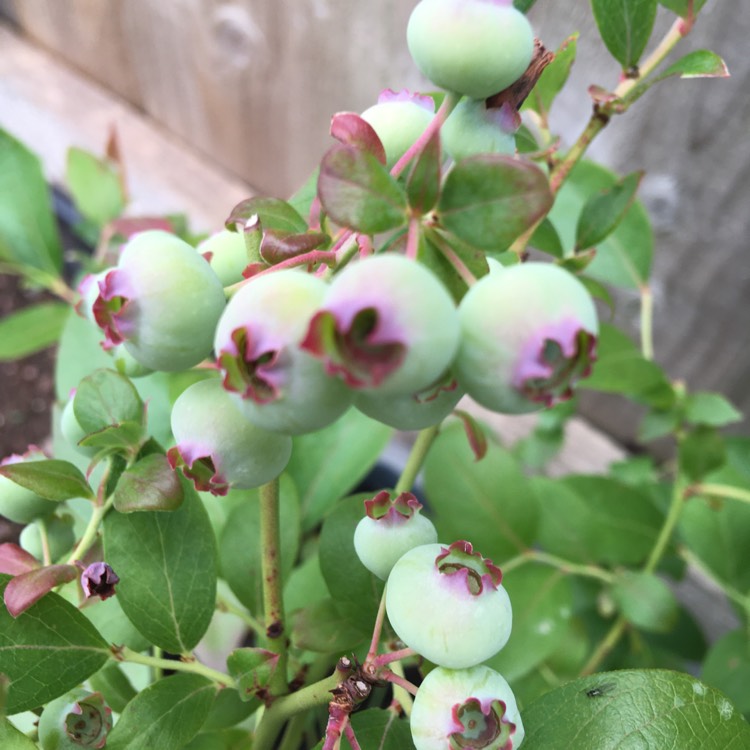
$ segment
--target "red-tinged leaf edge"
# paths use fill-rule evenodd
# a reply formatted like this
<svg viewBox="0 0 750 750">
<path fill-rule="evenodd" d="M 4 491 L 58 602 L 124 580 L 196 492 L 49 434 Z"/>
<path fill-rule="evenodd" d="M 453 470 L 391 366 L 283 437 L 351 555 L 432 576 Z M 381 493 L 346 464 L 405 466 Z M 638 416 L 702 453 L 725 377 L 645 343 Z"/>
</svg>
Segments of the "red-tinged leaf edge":
<svg viewBox="0 0 750 750">
<path fill-rule="evenodd" d="M 40 568 L 41 564 L 36 558 L 16 544 L 12 543 L 4 543 L 0 545 L 0 573 L 16 576 Z"/>
<path fill-rule="evenodd" d="M 357 113 L 349 112 L 340 112 L 333 115 L 330 128 L 330 134 L 344 145 L 349 145 L 372 154 L 381 164 L 386 165 L 386 156 L 385 149 L 374 128 Z"/>
<path fill-rule="evenodd" d="M 77 578 L 79 574 L 78 568 L 73 565 L 51 565 L 26 572 L 13 578 L 7 585 L 4 594 L 4 601 L 9 613 L 15 618 L 28 609 L 46 594 L 59 585 L 69 582 Z"/>
<path fill-rule="evenodd" d="M 475 456 L 476 461 L 481 460 L 486 454 L 488 447 L 488 441 L 485 433 L 481 426 L 473 416 L 462 410 L 453 410 L 453 414 L 461 420 L 470 446 Z"/>
<path fill-rule="evenodd" d="M 260 254 L 263 260 L 272 265 L 276 264 L 289 258 L 298 256 L 318 248 L 329 240 L 329 236 L 321 232 L 310 232 L 298 234 L 291 234 L 270 230 L 264 232 L 260 247 Z"/>
</svg>

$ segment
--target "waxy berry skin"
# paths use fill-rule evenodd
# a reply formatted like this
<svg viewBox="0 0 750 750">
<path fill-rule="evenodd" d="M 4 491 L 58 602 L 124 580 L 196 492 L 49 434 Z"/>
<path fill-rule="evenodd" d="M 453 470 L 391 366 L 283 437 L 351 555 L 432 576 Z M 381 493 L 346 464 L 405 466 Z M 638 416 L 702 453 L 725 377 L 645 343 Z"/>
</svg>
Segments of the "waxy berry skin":
<svg viewBox="0 0 750 750">
<path fill-rule="evenodd" d="M 320 309 L 312 318 L 308 332 L 301 347 L 324 361 L 328 374 L 340 376 L 350 388 L 392 395 L 409 395 L 425 389 L 437 380 L 451 364 L 458 346 L 459 325 L 454 303 L 442 283 L 424 266 L 403 256 L 390 253 L 368 257 L 350 264 L 334 277 Z"/>
<path fill-rule="evenodd" d="M 444 150 L 455 160 L 459 160 L 482 153 L 497 153 L 509 155 L 515 154 L 516 148 L 513 123 L 509 118 L 505 109 L 488 109 L 484 100 L 464 99 L 457 105 L 440 130 Z"/>
<path fill-rule="evenodd" d="M 225 304 L 223 286 L 205 259 L 188 244 L 176 236 L 160 230 L 151 230 L 135 234 L 124 247 L 117 267 L 107 273 L 97 283 L 99 291 L 92 305 L 95 321 L 104 330 L 108 346 L 124 343 L 128 352 L 141 364 L 154 370 L 175 371 L 187 369 L 199 363 L 211 353 L 214 330 Z"/>
<path fill-rule="evenodd" d="M 513 692 L 507 682 L 500 674 L 486 666 L 480 665 L 469 669 L 455 670 L 439 667 L 430 672 L 419 687 L 414 703 L 410 720 L 412 736 L 416 750 L 443 750 L 457 748 L 470 748 L 474 750 L 514 750 L 522 744 L 525 732 Z"/>
<path fill-rule="evenodd" d="M 407 39 L 409 50 L 418 68 L 428 79 L 441 88 L 477 99 L 484 99 L 505 89 L 519 79 L 530 63 L 533 51 L 533 33 L 526 17 L 512 6 L 511 0 L 423 0 L 412 10 L 407 29 Z"/>
<path fill-rule="evenodd" d="M 461 345 L 454 366 L 459 382 L 469 395 L 486 408 L 502 413 L 517 414 L 534 411 L 570 397 L 576 380 L 587 375 L 594 360 L 598 323 L 594 304 L 586 289 L 572 274 L 551 263 L 524 263 L 489 274 L 473 285 L 458 307 L 462 330 Z"/>
<path fill-rule="evenodd" d="M 387 89 L 379 95 L 378 103 L 364 111 L 360 116 L 372 126 L 385 148 L 387 169 L 391 169 L 426 129 L 434 115 L 434 101 L 428 96 L 411 94 L 407 91 L 395 92 Z"/>
<path fill-rule="evenodd" d="M 240 410 L 234 399 L 222 386 L 220 380 L 212 378 L 194 383 L 176 399 L 171 416 L 171 425 L 176 444 L 167 454 L 173 468 L 179 467 L 199 491 L 208 491 L 215 495 L 225 495 L 231 487 L 243 489 L 256 487 L 271 481 L 283 471 L 291 455 L 292 442 L 290 437 L 270 432 L 252 424 Z"/>
<path fill-rule="evenodd" d="M 354 546 L 359 559 L 366 568 L 383 580 L 387 579 L 391 570 L 401 556 L 414 547 L 437 542 L 437 532 L 431 521 L 419 512 L 422 506 L 412 493 L 402 493 L 392 502 L 388 492 L 382 491 L 373 498 L 365 502 L 367 515 L 360 520 L 354 532 Z"/>
<path fill-rule="evenodd" d="M 242 273 L 250 262 L 248 256 L 243 233 L 223 230 L 210 236 L 198 245 L 197 250 L 207 261 L 224 287 L 243 281 Z"/>
<path fill-rule="evenodd" d="M 321 303 L 327 291 L 327 284 L 319 278 L 297 270 L 282 270 L 251 279 L 239 289 L 229 302 L 218 324 L 215 337 L 215 351 L 219 366 L 222 370 L 224 387 L 235 395 L 240 408 L 252 422 L 266 429 L 290 435 L 303 434 L 321 429 L 339 418 L 351 406 L 352 394 L 341 381 L 328 375 L 322 362 L 299 348 L 311 318 Z"/>
<path fill-rule="evenodd" d="M 47 542 L 51 561 L 55 562 L 72 550 L 76 540 L 74 529 L 74 519 L 69 513 L 61 516 L 50 515 L 29 524 L 21 531 L 19 538 L 19 545 L 26 551 L 41 561 L 44 559 L 44 548 L 42 542 L 42 523 L 47 536 Z"/>
<path fill-rule="evenodd" d="M 457 542 L 448 547 L 438 544 L 429 544 L 414 548 L 401 557 L 391 571 L 386 588 L 386 610 L 393 629 L 405 644 L 435 664 L 456 669 L 474 666 L 493 656 L 507 643 L 512 627 L 512 609 L 507 593 L 500 583 L 502 575 L 499 569 L 473 550 L 468 542 Z"/>
</svg>

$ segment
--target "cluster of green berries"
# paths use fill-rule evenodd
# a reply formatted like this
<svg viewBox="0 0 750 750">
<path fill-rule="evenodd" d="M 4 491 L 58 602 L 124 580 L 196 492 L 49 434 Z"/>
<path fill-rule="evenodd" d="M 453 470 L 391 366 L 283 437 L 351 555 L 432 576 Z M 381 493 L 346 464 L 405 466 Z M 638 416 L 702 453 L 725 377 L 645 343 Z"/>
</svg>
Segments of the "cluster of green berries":
<svg viewBox="0 0 750 750">
<path fill-rule="evenodd" d="M 455 747 L 465 747 L 509 750 L 519 746 L 524 736 L 524 730 L 514 696 L 508 684 L 500 674 L 481 664 L 502 649 L 509 639 L 512 623 L 512 610 L 509 598 L 501 583 L 502 572 L 489 560 L 476 553 L 468 542 L 460 541 L 447 546 L 437 543 L 437 533 L 431 522 L 420 514 L 421 505 L 411 493 L 402 493 L 393 500 L 385 490 L 364 503 L 366 514 L 355 529 L 354 546 L 360 561 L 373 573 L 387 582 L 385 595 L 386 611 L 391 625 L 398 636 L 407 646 L 438 666 L 429 673 L 418 690 L 410 722 L 416 750 L 442 750 Z"/>
</svg>

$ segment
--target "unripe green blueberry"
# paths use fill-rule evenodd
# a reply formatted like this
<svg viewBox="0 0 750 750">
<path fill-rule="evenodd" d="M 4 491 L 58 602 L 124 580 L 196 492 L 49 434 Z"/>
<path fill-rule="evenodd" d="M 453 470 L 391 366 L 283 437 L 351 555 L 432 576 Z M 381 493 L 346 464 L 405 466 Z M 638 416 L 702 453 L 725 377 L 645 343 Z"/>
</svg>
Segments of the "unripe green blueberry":
<svg viewBox="0 0 750 750">
<path fill-rule="evenodd" d="M 390 396 L 374 392 L 360 392 L 355 395 L 354 403 L 359 410 L 368 416 L 382 423 L 404 431 L 416 431 L 439 424 L 451 413 L 464 393 L 451 373 L 437 383 L 416 394 Z"/>
<path fill-rule="evenodd" d="M 446 547 L 439 544 L 429 544 L 414 548 L 401 557 L 391 571 L 386 588 L 386 612 L 395 632 L 406 645 L 437 665 L 456 669 L 470 667 L 489 659 L 506 644 L 511 632 L 512 612 L 509 597 L 501 584 L 502 572 L 489 560 L 474 552 L 470 543 L 461 541 Z"/>
<path fill-rule="evenodd" d="M 19 539 L 20 546 L 40 561 L 44 559 L 42 539 L 42 523 L 45 528 L 51 561 L 56 561 L 72 550 L 75 541 L 74 520 L 70 514 L 59 515 L 54 514 L 37 520 L 27 525 L 21 532 Z"/>
<path fill-rule="evenodd" d="M 104 331 L 108 347 L 123 343 L 127 351 L 141 364 L 154 370 L 175 371 L 189 368 L 201 362 L 211 351 L 215 326 L 225 306 L 223 286 L 204 258 L 179 237 L 160 230 L 149 230 L 134 235 L 124 247 L 117 268 L 106 273 L 103 280 L 97 282 L 99 293 L 92 305 L 95 320 Z"/>
<path fill-rule="evenodd" d="M 245 240 L 242 232 L 234 232 L 227 230 L 222 230 L 210 236 L 198 245 L 197 250 L 206 259 L 224 287 L 240 282 L 244 279 L 242 273 L 250 262 L 245 244 Z"/>
<path fill-rule="evenodd" d="M 488 109 L 484 100 L 465 99 L 460 102 L 441 128 L 442 143 L 448 155 L 457 160 L 483 153 L 515 154 L 516 146 L 512 121 L 506 115 L 507 109 Z"/>
<path fill-rule="evenodd" d="M 100 693 L 94 693 L 81 689 L 75 689 L 52 701 L 45 707 L 39 719 L 38 730 L 39 740 L 42 750 L 80 750 L 84 748 L 99 749 L 105 747 L 108 734 L 113 724 L 110 710 Z"/>
<path fill-rule="evenodd" d="M 290 457 L 292 445 L 290 436 L 273 433 L 256 426 L 243 414 L 232 395 L 224 389 L 218 379 L 212 378 L 194 383 L 180 395 L 173 406 L 170 425 L 177 445 L 168 451 L 168 458 L 173 468 L 180 467 L 186 476 L 193 481 L 197 489 L 217 495 L 225 495 L 230 487 L 244 489 L 256 487 L 271 481 L 283 471 Z"/>
<path fill-rule="evenodd" d="M 131 378 L 143 377 L 153 373 L 153 369 L 147 367 L 140 362 L 129 352 L 124 344 L 120 344 L 108 349 L 109 353 L 112 358 L 115 369 L 121 374 Z"/>
<path fill-rule="evenodd" d="M 416 750 L 456 750 L 463 748 L 474 750 L 516 750 L 522 743 L 525 733 L 514 695 L 508 683 L 500 674 L 486 666 L 480 665 L 469 669 L 453 670 L 439 667 L 430 672 L 419 687 L 414 703 L 410 720 L 411 733 Z"/>
<path fill-rule="evenodd" d="M 43 498 L 3 476 L 0 476 L 0 514 L 15 523 L 28 524 L 36 519 L 51 513 L 58 507 L 58 503 Z M 28 451 L 22 455 L 14 454 L 5 458 L 0 462 L 0 466 L 8 465 L 28 461 L 36 461 L 47 460 L 47 456 L 35 446 L 29 446 Z"/>
<path fill-rule="evenodd" d="M 382 491 L 371 499 L 365 501 L 366 516 L 362 518 L 355 529 L 354 538 L 355 551 L 363 565 L 374 574 L 383 580 L 387 579 L 393 567 L 400 557 L 414 547 L 437 542 L 437 533 L 431 521 L 419 513 L 422 506 L 411 492 L 400 493 L 395 500 L 391 500 L 390 495 L 387 491 Z"/>
<path fill-rule="evenodd" d="M 232 297 L 218 324 L 215 337 L 215 350 L 218 363 L 224 375 L 223 386 L 237 396 L 237 402 L 249 420 L 260 427 L 285 434 L 301 434 L 318 430 L 335 421 L 351 406 L 352 395 L 339 379 L 330 377 L 321 361 L 299 347 L 306 333 L 311 318 L 322 302 L 328 287 L 322 279 L 299 270 L 282 270 L 250 279 Z"/>
<path fill-rule="evenodd" d="M 74 413 L 74 404 L 75 388 L 71 393 L 68 401 L 62 411 L 60 419 L 60 430 L 63 437 L 69 445 L 82 455 L 89 457 L 94 456 L 100 449 L 94 446 L 84 446 L 79 444 L 88 434 L 80 425 Z"/>
<path fill-rule="evenodd" d="M 584 286 L 569 272 L 551 263 L 525 263 L 505 268 L 502 272 L 488 274 L 473 285 L 461 302 L 459 309 L 462 333 L 455 369 L 459 382 L 469 395 L 486 408 L 499 412 L 515 414 L 532 411 L 570 397 L 576 380 L 587 375 L 594 360 L 598 323 L 594 303 Z"/>
<path fill-rule="evenodd" d="M 410 52 L 418 68 L 428 79 L 441 88 L 477 99 L 484 99 L 507 88 L 521 77 L 529 65 L 533 51 L 533 32 L 525 16 L 513 7 L 511 0 L 422 0 L 411 13 L 407 29 L 407 41 Z"/>
<path fill-rule="evenodd" d="M 421 391 L 436 381 L 452 363 L 458 344 L 458 326 L 455 306 L 445 287 L 426 267 L 401 255 L 389 253 L 368 257 L 348 265 L 333 279 L 319 311 L 312 319 L 302 348 L 323 360 L 329 374 L 341 376 L 349 387 L 394 395 L 410 395 Z"/>
<path fill-rule="evenodd" d="M 392 168 L 401 157 L 414 143 L 424 131 L 434 116 L 434 101 L 429 97 L 410 93 L 405 90 L 397 93 L 389 89 L 381 93 L 377 103 L 363 112 L 360 116 L 372 126 L 385 148 L 388 169 Z"/>
</svg>

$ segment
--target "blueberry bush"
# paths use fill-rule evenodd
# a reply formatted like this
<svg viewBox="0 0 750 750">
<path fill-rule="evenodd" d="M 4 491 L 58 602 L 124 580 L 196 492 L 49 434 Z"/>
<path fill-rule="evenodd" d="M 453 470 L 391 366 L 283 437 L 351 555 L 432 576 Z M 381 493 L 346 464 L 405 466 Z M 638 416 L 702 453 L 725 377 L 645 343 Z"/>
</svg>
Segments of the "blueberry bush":
<svg viewBox="0 0 750 750">
<path fill-rule="evenodd" d="M 0 216 L 0 266 L 60 298 L 0 322 L 0 348 L 6 360 L 59 340 L 52 445 L 0 463 L 0 514 L 25 526 L 18 542 L 0 545 L 0 746 L 5 750 L 104 748 L 111 750 L 298 750 L 302 748 L 381 750 L 676 748 L 750 748 L 750 441 L 720 432 L 742 417 L 721 394 L 694 391 L 664 372 L 653 349 L 649 280 L 653 243 L 648 217 L 637 196 L 641 173 L 619 176 L 587 159 L 587 147 L 612 118 L 624 116 L 652 86 L 689 85 L 663 79 L 727 76 L 721 57 L 708 50 L 670 56 L 700 19 L 701 0 L 659 0 L 675 20 L 664 38 L 651 40 L 658 0 L 591 0 L 596 25 L 623 73 L 613 88 L 592 87 L 592 117 L 572 146 L 563 149 L 548 113 L 576 57 L 576 35 L 552 53 L 537 39 L 525 14 L 534 0 L 420 0 L 412 12 L 405 38 L 415 63 L 436 89 L 425 93 L 386 91 L 365 113 L 341 112 L 331 118 L 332 145 L 307 183 L 290 199 L 254 196 L 227 210 L 226 226 L 208 238 L 191 234 L 183 217 L 128 217 L 122 165 L 113 146 L 102 159 L 72 148 L 67 180 L 80 216 L 79 234 L 97 246 L 66 271 L 44 180 L 34 155 L 6 133 L 0 134 L 0 186 L 7 199 Z M 661 466 L 644 454 L 614 464 L 605 475 L 545 476 L 545 466 L 560 448 L 581 388 L 610 393 L 644 409 L 639 441 L 671 438 L 674 456 Z M 741 625 L 710 645 L 673 585 L 695 570 L 713 582 Z M 500 414 L 539 413 L 536 430 L 513 446 L 503 446 L 461 401 L 465 397 Z M 410 455 L 393 486 L 361 487 L 396 429 L 417 432 Z M 637 288 L 642 300 L 639 343 L 607 321 L 614 289 Z"/>
</svg>

